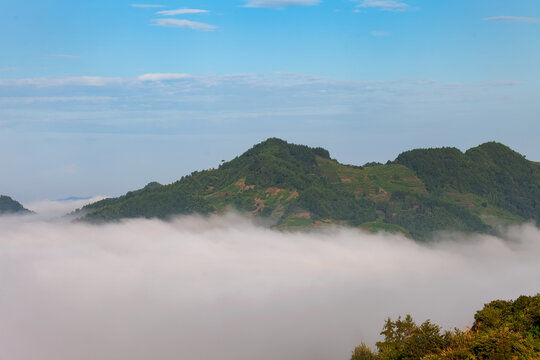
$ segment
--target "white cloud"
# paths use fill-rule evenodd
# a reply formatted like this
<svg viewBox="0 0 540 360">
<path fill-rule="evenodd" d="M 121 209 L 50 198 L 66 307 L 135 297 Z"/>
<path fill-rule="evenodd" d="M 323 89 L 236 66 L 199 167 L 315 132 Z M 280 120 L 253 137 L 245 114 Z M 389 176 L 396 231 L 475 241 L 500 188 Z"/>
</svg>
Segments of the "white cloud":
<svg viewBox="0 0 540 360">
<path fill-rule="evenodd" d="M 153 19 L 153 25 L 156 26 L 169 27 L 184 28 L 203 31 L 211 31 L 217 28 L 217 26 L 204 23 L 198 22 L 182 19 Z"/>
<path fill-rule="evenodd" d="M 167 7 L 164 5 L 146 4 L 145 4 L 131 4 L 132 7 L 141 8 L 158 8 Z"/>
<path fill-rule="evenodd" d="M 208 10 L 198 9 L 179 9 L 175 10 L 170 10 L 160 11 L 155 14 L 161 15 L 170 16 L 188 14 L 195 14 L 206 13 L 210 12 Z"/>
<path fill-rule="evenodd" d="M 147 73 L 149 74 L 144 74 L 138 77 L 138 80 L 145 81 L 155 81 L 174 80 L 178 80 L 192 78 L 192 75 L 188 74 L 180 73 Z"/>
<path fill-rule="evenodd" d="M 376 30 L 372 31 L 371 30 L 371 35 L 375 37 L 387 37 L 391 35 L 391 32 L 387 31 Z"/>
<path fill-rule="evenodd" d="M 77 59 L 81 58 L 81 56 L 66 54 L 49 54 L 46 56 L 51 57 L 59 58 L 70 59 Z"/>
<path fill-rule="evenodd" d="M 494 16 L 496 17 L 491 17 L 485 18 L 482 20 L 487 21 L 509 22 L 518 23 L 540 23 L 540 18 L 527 17 L 507 16 Z"/>
<path fill-rule="evenodd" d="M 409 9 L 409 5 L 399 0 L 361 0 L 361 2 L 358 6 L 362 8 L 377 8 L 383 11 L 404 11 Z"/>
<path fill-rule="evenodd" d="M 19 70 L 18 68 L 14 67 L 7 67 L 5 68 L 0 68 L 0 72 L 10 72 Z"/>
<path fill-rule="evenodd" d="M 294 6 L 312 6 L 320 4 L 320 0 L 249 0 L 245 5 L 245 7 L 260 8 L 282 8 Z"/>
<path fill-rule="evenodd" d="M 27 203 L 24 204 L 25 207 L 35 213 L 31 219 L 25 218 L 20 220 L 29 221 L 56 220 L 61 219 L 67 220 L 69 219 L 63 217 L 70 213 L 77 209 L 79 209 L 86 205 L 107 198 L 104 196 L 96 196 L 87 199 L 83 199 L 68 201 L 42 201 Z M 73 165 L 72 165 L 60 170 L 64 173 L 72 171 Z"/>
<path fill-rule="evenodd" d="M 503 240 L 487 235 L 453 235 L 425 247 L 400 236 L 364 233 L 354 229 L 330 229 L 316 233 L 281 232 L 255 226 L 249 220 L 229 216 L 185 217 L 168 222 L 140 219 L 99 226 L 63 221 L 45 221 L 38 217 L 1 218 L 0 264 L 3 294 L 0 298 L 0 342 L 5 359 L 32 360 L 192 359 L 257 360 L 293 359 L 347 359 L 356 344 L 363 340 L 371 344 L 380 339 L 379 332 L 386 318 L 409 313 L 420 323 L 428 318 L 446 328 L 471 326 L 474 311 L 490 300 L 515 298 L 521 294 L 530 295 L 538 291 L 540 231 L 531 225 L 512 228 Z"/>
</svg>

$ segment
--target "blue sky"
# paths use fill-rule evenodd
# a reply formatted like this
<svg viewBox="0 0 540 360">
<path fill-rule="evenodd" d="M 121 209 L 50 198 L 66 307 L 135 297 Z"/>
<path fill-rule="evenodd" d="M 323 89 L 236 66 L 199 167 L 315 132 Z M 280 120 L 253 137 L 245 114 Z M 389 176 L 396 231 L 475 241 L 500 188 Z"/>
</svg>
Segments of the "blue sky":
<svg viewBox="0 0 540 360">
<path fill-rule="evenodd" d="M 540 3 L 536 0 L 350 0 L 126 1 L 0 1 L 0 169 L 0 191 L 25 201 L 81 195 L 118 195 L 153 180 L 168 183 L 192 171 L 215 166 L 222 159 L 230 159 L 257 142 L 274 135 L 290 141 L 329 148 L 332 156 L 343 162 L 359 164 L 372 160 L 385 161 L 412 147 L 453 146 L 464 149 L 489 140 L 501 141 L 534 160 L 540 160 L 540 148 L 537 141 L 540 130 Z"/>
</svg>

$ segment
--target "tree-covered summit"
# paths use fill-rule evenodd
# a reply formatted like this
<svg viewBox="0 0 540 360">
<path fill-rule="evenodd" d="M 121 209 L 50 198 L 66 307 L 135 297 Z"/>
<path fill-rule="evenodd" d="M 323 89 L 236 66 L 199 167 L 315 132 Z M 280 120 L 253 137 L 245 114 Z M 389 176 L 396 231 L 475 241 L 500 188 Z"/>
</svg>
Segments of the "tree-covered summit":
<svg viewBox="0 0 540 360">
<path fill-rule="evenodd" d="M 495 142 L 488 142 L 476 147 L 472 148 L 463 153 L 456 148 L 418 149 L 405 152 L 397 157 L 396 162 L 413 169 L 430 192 L 447 192 L 456 191 L 460 193 L 469 193 L 484 197 L 488 202 L 525 218 L 540 222 L 540 173 L 538 165 L 525 159 L 525 157 L 502 144 Z"/>
<path fill-rule="evenodd" d="M 303 189 L 309 186 L 320 173 L 317 162 L 317 157 L 328 159 L 330 158 L 329 152 L 322 148 L 313 148 L 303 145 L 290 144 L 283 140 L 276 138 L 270 138 L 254 146 L 241 155 L 228 162 L 220 165 L 219 169 L 222 173 L 231 176 L 221 176 L 223 181 L 228 181 L 239 175 L 245 176 L 245 183 L 249 185 L 262 186 L 274 186 L 292 189 Z"/>
<path fill-rule="evenodd" d="M 442 230 L 492 232 L 494 224 L 532 220 L 539 221 L 537 201 L 540 181 L 540 167 L 502 144 L 486 143 L 464 153 L 455 148 L 419 149 L 401 153 L 395 161 L 386 164 L 368 163 L 364 166 L 343 165 L 331 158 L 328 151 L 323 148 L 292 144 L 278 138 L 271 138 L 254 146 L 232 160 L 221 164 L 217 168 L 194 172 L 169 185 L 152 182 L 140 190 L 132 191 L 118 198 L 106 199 L 87 206 L 77 213 L 85 221 L 105 221 L 136 217 L 165 218 L 176 215 L 197 213 L 202 214 L 220 213 L 233 209 L 249 215 L 269 218 L 279 228 L 301 228 L 325 226 L 329 224 L 356 226 L 373 231 L 400 232 L 419 240 L 427 240 L 436 232 Z"/>
</svg>

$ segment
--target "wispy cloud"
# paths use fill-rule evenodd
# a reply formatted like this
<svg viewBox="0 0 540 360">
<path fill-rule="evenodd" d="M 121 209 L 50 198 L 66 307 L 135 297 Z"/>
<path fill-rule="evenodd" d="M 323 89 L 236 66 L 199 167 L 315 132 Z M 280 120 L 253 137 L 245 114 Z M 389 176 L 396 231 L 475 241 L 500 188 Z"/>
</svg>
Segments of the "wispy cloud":
<svg viewBox="0 0 540 360">
<path fill-rule="evenodd" d="M 157 81 L 172 80 L 176 80 L 187 79 L 192 77 L 192 75 L 183 73 L 151 73 L 147 74 L 144 74 L 138 77 L 138 80 L 145 81 Z"/>
<path fill-rule="evenodd" d="M 362 0 L 358 7 L 365 8 L 376 8 L 383 11 L 404 11 L 410 9 L 409 5 L 399 0 Z"/>
<path fill-rule="evenodd" d="M 131 4 L 132 7 L 141 8 L 161 8 L 166 7 L 165 5 L 149 4 Z"/>
<path fill-rule="evenodd" d="M 203 31 L 211 31 L 217 28 L 217 26 L 209 24 L 198 22 L 182 19 L 154 19 L 152 25 L 156 26 L 169 27 L 184 28 Z"/>
<path fill-rule="evenodd" d="M 537 111 L 527 95 L 529 84 L 514 83 L 512 78 L 496 78 L 489 82 L 475 83 L 450 83 L 427 79 L 403 79 L 376 81 L 341 80 L 308 74 L 283 73 L 267 74 L 240 73 L 234 74 L 191 73 L 191 78 L 180 75 L 158 75 L 150 68 L 131 77 L 71 77 L 14 79 L 15 72 L 0 78 L 0 129 L 0 148 L 12 148 L 13 160 L 5 165 L 14 168 L 1 179 L 7 190 L 20 188 L 21 197 L 31 193 L 32 181 L 17 179 L 17 169 L 33 166 L 24 156 L 24 144 L 37 138 L 35 145 L 45 149 L 49 158 L 54 159 L 55 147 L 50 148 L 50 134 L 76 142 L 69 134 L 79 134 L 82 139 L 95 138 L 101 148 L 119 146 L 120 157 L 137 159 L 139 166 L 129 165 L 136 170 L 145 164 L 156 170 L 153 177 L 148 180 L 148 172 L 126 177 L 125 182 L 132 189 L 152 180 L 167 183 L 176 179 L 176 174 L 187 174 L 208 159 L 201 155 L 206 150 L 199 140 L 229 142 L 237 147 L 230 158 L 254 143 L 253 137 L 269 131 L 268 124 L 274 129 L 286 129 L 275 136 L 305 136 L 304 142 L 315 146 L 331 136 L 341 139 L 322 145 L 339 149 L 343 142 L 361 137 L 366 148 L 377 148 L 382 138 L 379 132 L 390 127 L 395 129 L 375 159 L 369 153 L 362 155 L 341 153 L 342 161 L 358 165 L 373 160 L 384 162 L 407 148 L 439 146 L 451 137 L 456 147 L 467 148 L 472 145 L 453 133 L 448 123 L 460 127 L 469 127 L 470 118 L 490 118 L 491 127 L 471 129 L 478 137 L 500 139 L 501 132 L 510 138 L 515 131 L 527 128 L 528 132 L 522 141 L 534 144 L 533 134 L 540 132 L 540 126 L 534 121 Z M 110 159 L 102 159 L 99 154 L 71 153 L 69 159 L 89 157 L 84 160 L 92 165 L 76 179 L 60 177 L 46 183 L 40 191 L 60 197 L 80 194 L 83 187 L 85 194 L 124 193 L 126 188 L 119 185 L 111 189 L 91 181 L 87 174 L 106 169 L 117 170 L 118 163 Z M 167 155 L 194 148 L 199 154 L 190 157 L 173 171 L 159 170 L 168 168 Z M 156 156 L 150 156 L 138 147 L 133 147 L 131 137 L 148 139 L 140 143 L 155 147 L 155 140 L 163 141 L 164 145 L 156 148 Z M 401 134 L 419 134 L 420 143 L 415 145 Z M 527 158 L 540 158 L 535 147 L 531 144 Z M 9 136 L 20 131 L 29 140 L 23 142 Z M 517 111 L 517 120 L 509 126 L 507 119 Z M 170 69 L 169 73 L 188 73 L 181 67 Z M 48 163 L 59 167 L 65 162 L 62 158 Z M 516 103 L 511 115 L 507 105 L 509 101 Z M 241 134 L 229 132 L 231 128 L 242 129 Z M 182 32 L 189 30 L 163 28 L 167 31 Z M 372 38 L 384 42 L 392 38 Z M 194 33 L 213 36 L 217 33 Z M 440 135 L 440 128 L 445 130 L 444 137 Z M 33 168 L 44 168 L 40 163 Z M 396 113 L 404 114 L 398 120 Z"/>
<path fill-rule="evenodd" d="M 171 80 L 192 79 L 196 77 L 190 74 L 182 73 L 147 73 L 134 78 L 103 77 L 97 76 L 84 76 L 62 77 L 25 78 L 19 79 L 0 79 L 0 86 L 31 86 L 39 88 L 54 87 L 67 87 L 72 86 L 95 87 L 100 87 L 120 85 L 131 85 L 137 81 L 162 81 Z M 58 96 L 54 99 L 60 99 Z M 74 99 L 73 97 L 69 97 L 69 99 Z"/>
<path fill-rule="evenodd" d="M 387 37 L 391 35 L 391 32 L 387 31 L 376 30 L 372 31 L 371 30 L 371 35 L 375 37 Z"/>
<path fill-rule="evenodd" d="M 77 59 L 81 58 L 81 56 L 65 54 L 49 54 L 46 56 L 51 57 L 59 58 L 70 59 Z"/>
<path fill-rule="evenodd" d="M 209 11 L 208 10 L 198 9 L 179 9 L 175 10 L 166 10 L 155 13 L 159 15 L 172 16 L 176 15 L 193 14 L 208 13 Z"/>
<path fill-rule="evenodd" d="M 0 72 L 10 72 L 19 70 L 18 68 L 14 67 L 7 67 L 5 68 L 0 68 Z"/>
<path fill-rule="evenodd" d="M 114 101 L 118 99 L 111 96 L 28 96 L 30 97 L 22 96 L 16 96 L 10 97 L 2 96 L 0 99 L 0 104 L 4 105 L 9 104 L 36 104 L 59 103 L 70 103 L 72 104 L 78 102 L 83 103 L 100 103 Z"/>
<path fill-rule="evenodd" d="M 243 6 L 254 8 L 282 8 L 294 6 L 312 6 L 320 4 L 320 0 L 250 0 Z"/>
<path fill-rule="evenodd" d="M 78 86 L 85 86 L 98 87 L 123 83 L 127 81 L 126 79 L 109 77 L 89 76 L 78 76 L 76 77 L 54 77 L 34 78 L 12 79 L 14 80 L 0 79 L 0 86 L 24 86 L 47 87 Z"/>
<path fill-rule="evenodd" d="M 529 17 L 507 16 L 497 16 L 493 17 L 483 18 L 484 21 L 492 21 L 503 22 L 522 23 L 540 23 L 540 18 Z"/>
</svg>

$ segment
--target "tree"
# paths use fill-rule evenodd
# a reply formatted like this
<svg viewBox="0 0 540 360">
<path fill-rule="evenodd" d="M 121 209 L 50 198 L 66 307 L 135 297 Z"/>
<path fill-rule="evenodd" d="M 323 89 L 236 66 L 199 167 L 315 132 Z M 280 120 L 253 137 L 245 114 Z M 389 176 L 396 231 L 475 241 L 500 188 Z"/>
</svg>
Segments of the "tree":
<svg viewBox="0 0 540 360">
<path fill-rule="evenodd" d="M 361 343 L 360 345 L 355 348 L 352 354 L 351 359 L 352 360 L 376 360 L 379 358 L 378 357 L 365 343 Z"/>
</svg>

